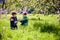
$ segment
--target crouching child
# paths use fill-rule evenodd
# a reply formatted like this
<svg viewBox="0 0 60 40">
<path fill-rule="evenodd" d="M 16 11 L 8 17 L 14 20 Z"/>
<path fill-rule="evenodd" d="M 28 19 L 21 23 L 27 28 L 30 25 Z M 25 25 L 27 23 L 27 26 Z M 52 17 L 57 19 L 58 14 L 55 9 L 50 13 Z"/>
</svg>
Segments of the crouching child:
<svg viewBox="0 0 60 40">
<path fill-rule="evenodd" d="M 23 15 L 23 19 L 19 22 L 21 22 L 21 25 L 27 26 L 28 24 L 28 20 L 27 13 L 24 13 Z"/>
<path fill-rule="evenodd" d="M 10 20 L 10 25 L 11 29 L 17 29 L 17 18 L 16 14 L 18 13 L 13 12 L 11 17 Z"/>
</svg>

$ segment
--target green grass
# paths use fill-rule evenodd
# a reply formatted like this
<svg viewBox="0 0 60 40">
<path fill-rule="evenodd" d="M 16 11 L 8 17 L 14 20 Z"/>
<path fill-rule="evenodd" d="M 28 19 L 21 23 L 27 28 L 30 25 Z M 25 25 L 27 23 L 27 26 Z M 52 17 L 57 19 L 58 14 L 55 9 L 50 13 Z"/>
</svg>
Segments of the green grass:
<svg viewBox="0 0 60 40">
<path fill-rule="evenodd" d="M 31 15 L 27 15 L 29 19 L 29 23 L 28 26 L 21 26 L 19 21 L 18 23 L 18 29 L 16 30 L 11 30 L 10 28 L 10 24 L 9 19 L 11 15 L 9 13 L 6 17 L 3 15 L 2 14 L 2 19 L 0 19 L 0 40 L 60 40 L 60 28 L 59 23 L 56 17 L 58 16 L 56 15 L 52 15 L 54 16 L 48 15 L 50 16 L 44 16 L 43 14 L 37 15 L 39 14 L 34 15 L 30 14 Z M 22 19 L 22 15 L 17 15 L 18 19 Z M 39 19 L 40 17 L 40 21 Z"/>
</svg>

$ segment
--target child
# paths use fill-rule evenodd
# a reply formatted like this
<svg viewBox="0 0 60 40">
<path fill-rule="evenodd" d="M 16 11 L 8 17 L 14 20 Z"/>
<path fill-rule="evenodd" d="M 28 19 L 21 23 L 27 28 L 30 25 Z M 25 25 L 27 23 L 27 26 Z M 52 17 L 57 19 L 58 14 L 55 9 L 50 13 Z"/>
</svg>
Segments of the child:
<svg viewBox="0 0 60 40">
<path fill-rule="evenodd" d="M 21 25 L 28 25 L 28 19 L 26 15 L 28 14 L 26 13 L 23 14 L 23 19 L 19 22 L 21 22 Z"/>
<path fill-rule="evenodd" d="M 14 13 L 13 11 L 12 16 L 10 19 L 10 23 L 11 29 L 15 29 L 16 28 L 17 30 L 17 19 L 15 11 Z"/>
</svg>

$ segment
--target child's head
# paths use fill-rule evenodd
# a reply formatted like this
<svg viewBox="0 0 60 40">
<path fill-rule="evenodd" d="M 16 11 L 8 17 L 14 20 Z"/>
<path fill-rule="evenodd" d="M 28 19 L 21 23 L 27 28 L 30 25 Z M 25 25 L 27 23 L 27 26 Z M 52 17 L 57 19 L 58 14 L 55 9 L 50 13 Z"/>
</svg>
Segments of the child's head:
<svg viewBox="0 0 60 40">
<path fill-rule="evenodd" d="M 15 17 L 16 17 L 17 12 L 16 14 L 16 12 L 12 12 L 12 16 Z"/>
<path fill-rule="evenodd" d="M 26 13 L 22 14 L 26 16 L 28 14 Z"/>
</svg>

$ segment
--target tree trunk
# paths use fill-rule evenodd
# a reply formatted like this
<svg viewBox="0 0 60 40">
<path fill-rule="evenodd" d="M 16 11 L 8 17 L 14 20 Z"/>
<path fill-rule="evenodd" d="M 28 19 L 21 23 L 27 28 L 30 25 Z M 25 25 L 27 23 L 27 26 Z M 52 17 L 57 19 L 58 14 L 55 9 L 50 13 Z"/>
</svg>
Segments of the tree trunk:
<svg viewBox="0 0 60 40">
<path fill-rule="evenodd" d="M 2 10 L 3 8 L 4 10 L 5 0 L 3 0 L 2 6 Z"/>
</svg>

